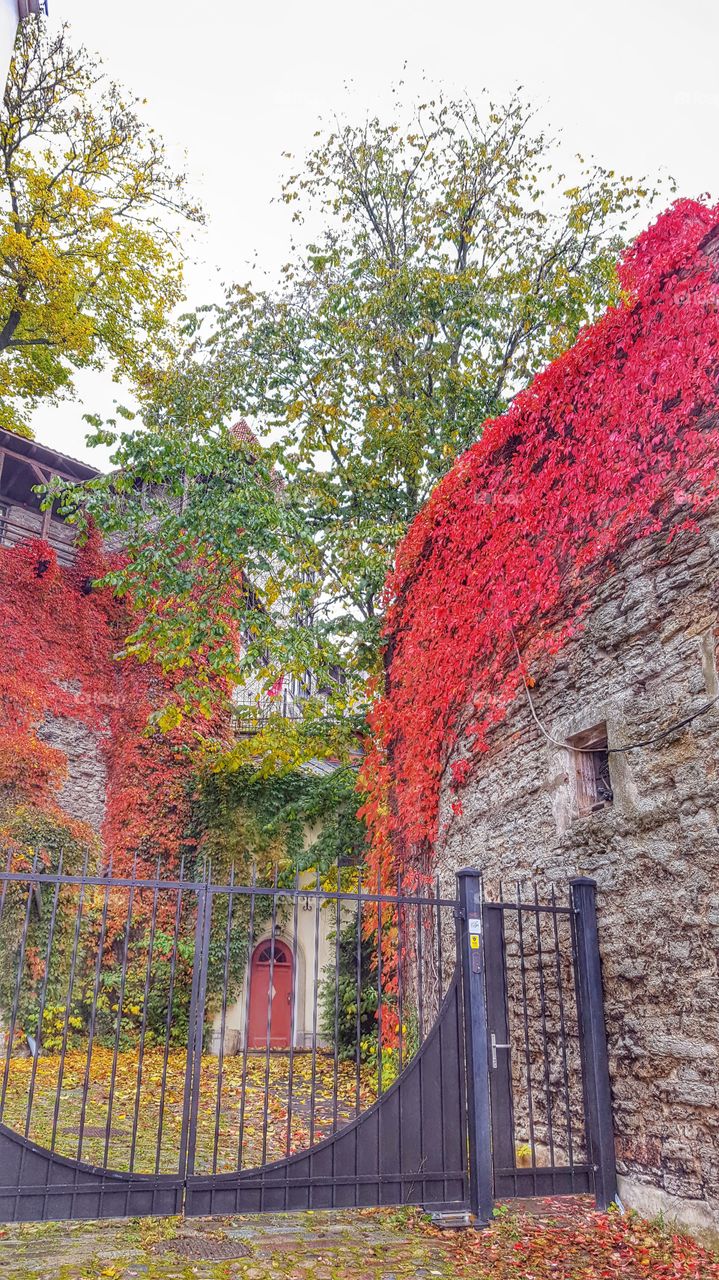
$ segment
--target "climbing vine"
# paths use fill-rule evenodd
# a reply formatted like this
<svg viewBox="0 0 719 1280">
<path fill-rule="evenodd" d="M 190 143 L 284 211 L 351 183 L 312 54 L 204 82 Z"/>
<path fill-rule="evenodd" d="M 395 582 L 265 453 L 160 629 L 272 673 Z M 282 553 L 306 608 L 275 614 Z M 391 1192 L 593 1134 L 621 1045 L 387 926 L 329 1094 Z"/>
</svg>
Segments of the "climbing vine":
<svg viewBox="0 0 719 1280">
<path fill-rule="evenodd" d="M 93 733 L 107 777 L 106 810 L 102 831 L 103 859 L 118 874 L 136 865 L 138 874 L 177 871 L 183 855 L 191 855 L 195 844 L 187 836 L 195 761 L 192 749 L 199 733 L 219 732 L 219 725 L 191 718 L 166 734 L 148 729 L 149 716 L 163 693 L 162 684 L 173 677 L 161 675 L 152 664 L 115 659 L 128 627 L 127 606 L 107 590 L 97 590 L 93 584 L 106 572 L 107 562 L 96 535 L 91 535 L 71 567 L 61 567 L 49 545 L 37 540 L 0 551 L 0 592 L 4 643 L 0 655 L 0 783 L 4 798 L 0 837 L 10 838 L 19 815 L 32 809 L 45 824 L 52 819 L 77 846 L 100 847 L 88 826 L 70 819 L 57 798 L 68 771 L 65 753 L 43 740 L 48 723 L 61 718 L 80 723 Z"/>
<path fill-rule="evenodd" d="M 356 771 L 349 765 L 340 765 L 332 771 L 314 772 L 311 766 L 265 777 L 249 764 L 236 769 L 225 767 L 226 755 L 222 755 L 217 766 L 202 770 L 193 805 L 193 829 L 206 857 L 210 858 L 219 875 L 227 874 L 232 863 L 236 873 L 249 877 L 254 862 L 259 880 L 271 876 L 276 865 L 281 883 L 291 883 L 295 874 L 311 869 L 319 872 L 324 882 L 339 862 L 350 866 L 361 862 L 364 846 L 364 826 L 357 820 Z"/>
<path fill-rule="evenodd" d="M 455 793 L 452 810 L 461 811 L 461 790 L 527 676 L 531 680 L 580 629 L 597 581 L 608 575 L 628 542 L 651 536 L 692 536 L 698 516 L 716 500 L 719 435 L 714 410 L 719 369 L 719 209 L 681 200 L 638 238 L 619 266 L 624 300 L 582 333 L 575 346 L 545 369 L 501 417 L 487 423 L 481 439 L 463 455 L 437 488 L 401 543 L 387 589 L 385 685 L 371 718 L 373 738 L 361 778 L 368 797 L 361 811 L 371 830 L 371 862 L 389 878 L 402 866 L 429 871 L 443 787 Z"/>
<path fill-rule="evenodd" d="M 165 734 L 149 726 L 150 713 L 161 702 L 174 675 L 163 675 L 153 664 L 116 658 L 130 624 L 127 605 L 96 585 L 110 563 L 93 532 L 71 567 L 61 567 L 51 547 L 39 540 L 0 550 L 0 615 L 4 640 L 0 655 L 0 859 L 13 870 L 60 868 L 66 872 L 112 870 L 113 875 L 177 875 L 182 862 L 190 879 L 201 856 L 189 828 L 196 775 L 198 736 L 221 733 L 220 720 L 191 715 Z M 101 925 L 102 890 L 86 891 L 70 1026 L 71 1034 L 82 1034 L 90 1013 L 92 978 L 99 939 L 103 939 L 104 962 L 96 1032 L 110 1036 L 120 983 L 123 940 L 127 931 L 127 976 L 122 1018 L 123 1043 L 138 1034 L 147 960 L 152 894 L 136 893 L 129 923 L 126 894 L 110 895 L 105 927 Z M 41 1029 L 38 1023 L 38 1001 L 43 982 L 48 931 L 53 913 L 52 894 L 44 894 L 30 917 L 17 1025 L 53 1048 L 63 1019 L 77 896 L 63 888 L 53 930 L 53 957 Z M 46 740 L 62 720 L 86 727 L 97 751 L 96 768 L 104 770 L 105 815 L 100 832 L 69 816 L 61 790 L 69 772 L 66 753 Z M 173 903 L 163 894 L 157 915 L 153 970 L 147 1017 L 148 1035 L 161 1034 L 171 969 Z M 26 890 L 12 884 L 5 895 L 0 1006 L 9 1009 L 25 910 Z M 194 922 L 189 904 L 182 922 L 176 962 L 178 973 L 191 972 Z M 178 980 L 173 1033 L 181 1038 L 186 1024 L 190 983 Z M 64 744 L 68 736 L 61 730 L 55 737 Z"/>
</svg>

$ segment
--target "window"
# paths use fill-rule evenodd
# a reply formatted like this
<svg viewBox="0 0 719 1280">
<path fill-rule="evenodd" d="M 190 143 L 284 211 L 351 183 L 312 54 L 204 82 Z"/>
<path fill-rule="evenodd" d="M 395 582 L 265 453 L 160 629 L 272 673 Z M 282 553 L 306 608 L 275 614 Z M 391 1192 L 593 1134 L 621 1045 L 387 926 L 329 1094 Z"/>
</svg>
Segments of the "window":
<svg viewBox="0 0 719 1280">
<path fill-rule="evenodd" d="M 607 731 L 606 724 L 602 724 L 568 739 L 572 749 L 576 790 L 577 812 L 581 817 L 612 804 L 613 794 L 610 775 Z"/>
<path fill-rule="evenodd" d="M 280 944 L 274 943 L 274 965 L 285 965 L 289 963 L 289 957 L 284 947 Z M 257 954 L 257 962 L 261 964 L 270 964 L 272 961 L 273 948 L 271 943 L 267 943 Z"/>
</svg>

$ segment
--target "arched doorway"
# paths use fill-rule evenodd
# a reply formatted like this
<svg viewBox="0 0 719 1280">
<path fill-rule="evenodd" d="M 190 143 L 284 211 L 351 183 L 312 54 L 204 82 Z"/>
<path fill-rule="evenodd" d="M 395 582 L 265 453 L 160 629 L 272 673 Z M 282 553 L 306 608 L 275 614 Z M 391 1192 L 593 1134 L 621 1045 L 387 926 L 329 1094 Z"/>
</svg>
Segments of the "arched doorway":
<svg viewBox="0 0 719 1280">
<path fill-rule="evenodd" d="M 272 940 L 264 940 L 255 949 L 251 960 L 248 1044 L 250 1049 L 266 1049 L 268 1028 L 268 1009 L 270 1013 L 270 1049 L 286 1049 L 290 1047 L 293 988 L 293 958 L 291 948 L 277 938 L 274 942 L 274 960 Z"/>
</svg>

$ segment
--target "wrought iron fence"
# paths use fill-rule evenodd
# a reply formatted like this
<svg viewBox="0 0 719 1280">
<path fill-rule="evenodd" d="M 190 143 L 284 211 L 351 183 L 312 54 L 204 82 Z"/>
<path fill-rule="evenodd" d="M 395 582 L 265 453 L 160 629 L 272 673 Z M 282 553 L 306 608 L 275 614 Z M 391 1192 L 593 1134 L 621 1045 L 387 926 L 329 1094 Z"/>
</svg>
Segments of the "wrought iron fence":
<svg viewBox="0 0 719 1280">
<path fill-rule="evenodd" d="M 595 1192 L 600 1205 L 609 1204 L 616 1186 L 593 884 L 573 881 L 569 901 L 486 897 L 477 871 L 459 872 L 457 898 L 442 897 L 439 887 L 400 881 L 393 892 L 363 884 L 359 870 L 338 870 L 323 882 L 318 874 L 261 882 L 216 884 L 208 867 L 200 877 L 122 876 L 48 869 L 39 854 L 31 865 L 10 853 L 0 877 L 0 1218 L 98 1217 L 148 1213 L 215 1213 L 407 1203 L 466 1211 L 487 1222 L 495 1196 Z"/>
<path fill-rule="evenodd" d="M 312 1152 L 376 1107 L 407 1066 L 421 1054 L 454 974 L 455 956 L 445 963 L 446 930 L 455 930 L 455 903 L 434 891 L 385 893 L 361 883 L 359 872 L 344 871 L 340 882 L 297 876 L 289 883 L 214 884 L 210 874 L 200 880 L 55 872 L 34 867 L 0 872 L 0 1013 L 2 1020 L 0 1125 L 54 1157 L 92 1168 L 186 1184 L 194 1177 L 237 1176 Z M 383 1153 L 375 1152 L 376 1171 L 360 1168 L 368 1149 L 359 1148 L 359 1171 L 345 1169 L 359 1203 L 365 1203 L 362 1176 L 377 1184 L 367 1203 L 381 1197 Z M 445 1188 L 447 1171 L 454 1173 L 454 1200 L 461 1199 L 462 1158 L 455 1154 L 450 1168 L 439 1153 L 429 1166 Z M 414 1167 L 402 1194 L 425 1191 L 426 1175 Z M 455 1045 L 453 1101 L 461 1122 L 459 1049 Z M 393 1158 L 400 1181 L 405 1172 L 399 1151 Z"/>
</svg>

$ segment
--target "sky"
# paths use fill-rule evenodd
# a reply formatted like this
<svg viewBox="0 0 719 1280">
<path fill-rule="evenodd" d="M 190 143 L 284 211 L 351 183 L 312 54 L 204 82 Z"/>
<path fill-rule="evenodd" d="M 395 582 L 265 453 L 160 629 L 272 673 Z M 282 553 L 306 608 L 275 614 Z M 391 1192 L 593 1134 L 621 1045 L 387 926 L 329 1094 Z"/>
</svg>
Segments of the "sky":
<svg viewBox="0 0 719 1280">
<path fill-rule="evenodd" d="M 109 73 L 147 101 L 146 116 L 164 137 L 174 164 L 187 168 L 191 186 L 205 207 L 209 222 L 191 246 L 187 280 L 192 304 L 219 299 L 222 281 L 247 280 L 254 259 L 271 280 L 286 259 L 291 230 L 288 210 L 277 200 L 288 151 L 301 158 L 319 124 L 338 114 L 356 118 L 390 109 L 392 85 L 402 80 L 407 99 L 424 91 L 426 82 L 479 97 L 483 90 L 503 101 L 520 85 L 552 131 L 560 134 L 567 157 L 577 152 L 615 170 L 637 176 L 673 175 L 680 195 L 719 197 L 719 62 L 719 6 L 706 0 L 606 0 L 601 5 L 580 0 L 493 0 L 368 0 L 342 5 L 326 0 L 229 4 L 176 0 L 170 5 L 137 0 L 50 0 L 51 23 L 70 21 L 74 37 L 102 56 Z M 84 409 L 110 412 L 118 390 L 107 373 L 79 377 L 79 400 L 39 410 L 33 422 L 37 439 L 102 467 L 105 456 L 85 446 Z"/>
</svg>

